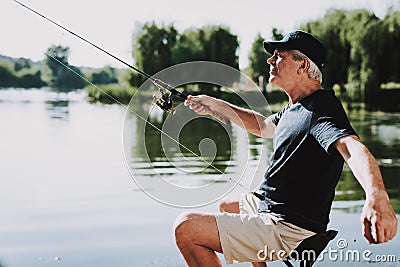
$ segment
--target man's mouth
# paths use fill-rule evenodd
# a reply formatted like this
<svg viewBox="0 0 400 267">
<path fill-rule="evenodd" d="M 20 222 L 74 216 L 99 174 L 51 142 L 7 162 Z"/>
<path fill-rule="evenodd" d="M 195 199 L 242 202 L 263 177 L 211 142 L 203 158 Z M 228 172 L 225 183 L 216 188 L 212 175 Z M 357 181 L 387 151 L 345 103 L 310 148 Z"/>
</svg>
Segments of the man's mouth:
<svg viewBox="0 0 400 267">
<path fill-rule="evenodd" d="M 277 69 L 275 68 L 270 69 L 270 73 L 269 71 L 270 75 L 276 75 L 277 71 Z"/>
</svg>

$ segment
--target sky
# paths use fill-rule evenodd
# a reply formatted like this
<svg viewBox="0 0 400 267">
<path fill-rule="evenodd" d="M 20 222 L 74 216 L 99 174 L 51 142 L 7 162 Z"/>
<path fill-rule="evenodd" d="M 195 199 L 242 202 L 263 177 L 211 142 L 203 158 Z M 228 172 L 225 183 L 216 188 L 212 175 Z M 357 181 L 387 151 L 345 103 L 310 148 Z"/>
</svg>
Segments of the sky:
<svg viewBox="0 0 400 267">
<path fill-rule="evenodd" d="M 132 34 L 137 24 L 155 21 L 159 26 L 172 24 L 181 32 L 191 27 L 199 28 L 208 25 L 219 25 L 228 26 L 233 34 L 237 35 L 240 43 L 239 52 L 239 67 L 244 69 L 248 64 L 248 56 L 253 42 L 258 34 L 267 39 L 271 38 L 271 31 L 274 27 L 286 33 L 298 28 L 302 23 L 320 18 L 331 8 L 353 9 L 358 8 L 365 8 L 371 10 L 379 17 L 383 18 L 389 7 L 393 6 L 396 10 L 400 8 L 400 0 L 304 0 L 300 1 L 238 0 L 204 0 L 200 1 L 176 0 L 114 0 L 110 1 L 88 0 L 18 0 L 39 12 L 129 63 L 134 63 L 131 54 Z M 108 65 L 115 67 L 123 67 L 120 63 L 38 16 L 32 13 L 11 0 L 0 0 L 0 7 L 0 54 L 15 57 L 25 57 L 36 61 L 44 59 L 44 53 L 52 44 L 70 47 L 69 63 L 77 66 L 100 67 Z"/>
</svg>

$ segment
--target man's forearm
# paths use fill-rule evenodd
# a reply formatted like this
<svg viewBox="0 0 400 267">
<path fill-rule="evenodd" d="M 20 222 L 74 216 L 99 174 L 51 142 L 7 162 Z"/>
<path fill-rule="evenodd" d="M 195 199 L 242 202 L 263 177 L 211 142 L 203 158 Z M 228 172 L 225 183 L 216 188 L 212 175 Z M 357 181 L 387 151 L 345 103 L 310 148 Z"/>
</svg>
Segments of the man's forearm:
<svg viewBox="0 0 400 267">
<path fill-rule="evenodd" d="M 347 140 L 347 155 L 345 158 L 346 161 L 353 173 L 356 178 L 365 191 L 367 199 L 373 197 L 378 193 L 382 193 L 386 194 L 384 185 L 378 163 L 367 148 L 360 142 L 354 136 L 353 140 Z"/>
<path fill-rule="evenodd" d="M 238 107 L 219 99 L 216 101 L 220 101 L 219 105 L 216 105 L 213 111 L 218 114 L 221 114 L 232 122 L 238 125 L 243 128 L 249 132 L 258 136 L 262 136 L 262 129 L 265 122 L 266 117 L 259 113 L 254 111 Z"/>
</svg>

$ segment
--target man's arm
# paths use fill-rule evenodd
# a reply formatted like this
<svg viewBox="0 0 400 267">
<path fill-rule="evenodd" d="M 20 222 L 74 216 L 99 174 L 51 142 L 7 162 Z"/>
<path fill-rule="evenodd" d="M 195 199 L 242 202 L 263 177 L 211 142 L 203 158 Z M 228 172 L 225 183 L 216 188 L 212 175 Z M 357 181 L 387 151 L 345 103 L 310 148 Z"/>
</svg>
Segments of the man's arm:
<svg viewBox="0 0 400 267">
<path fill-rule="evenodd" d="M 361 221 L 363 229 L 363 234 L 370 244 L 384 243 L 390 240 L 396 235 L 398 222 L 394 211 L 389 202 L 389 198 L 384 185 L 379 167 L 375 159 L 367 148 L 360 141 L 357 136 L 352 135 L 343 137 L 336 141 L 335 147 L 343 157 L 366 193 L 366 199 L 361 216 Z"/>
<path fill-rule="evenodd" d="M 272 138 L 275 128 L 275 124 L 272 122 L 271 117 L 266 118 L 266 117 L 259 113 L 251 110 L 241 108 L 219 99 L 204 95 L 198 96 L 188 96 L 188 98 L 185 102 L 185 105 L 190 107 L 193 111 L 200 115 L 209 115 L 213 116 L 218 119 L 222 116 L 245 129 L 249 132 L 255 135 L 266 138 Z"/>
</svg>

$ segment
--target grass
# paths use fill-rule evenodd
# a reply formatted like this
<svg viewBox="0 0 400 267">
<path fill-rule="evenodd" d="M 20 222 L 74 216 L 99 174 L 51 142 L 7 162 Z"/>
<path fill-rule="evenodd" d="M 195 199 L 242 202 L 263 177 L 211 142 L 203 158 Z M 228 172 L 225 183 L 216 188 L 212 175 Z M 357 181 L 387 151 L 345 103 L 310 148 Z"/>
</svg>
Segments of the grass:
<svg viewBox="0 0 400 267">
<path fill-rule="evenodd" d="M 389 83 L 383 84 L 381 85 L 381 89 L 400 89 L 400 83 L 391 82 Z"/>
<path fill-rule="evenodd" d="M 97 85 L 96 84 L 97 88 L 92 85 L 85 86 L 85 89 L 88 94 L 89 100 L 92 102 L 96 102 L 98 101 L 102 103 L 107 103 L 109 104 L 118 102 L 124 104 L 128 104 L 134 94 L 137 90 L 137 88 L 128 85 L 116 84 L 107 84 L 105 85 Z"/>
</svg>

